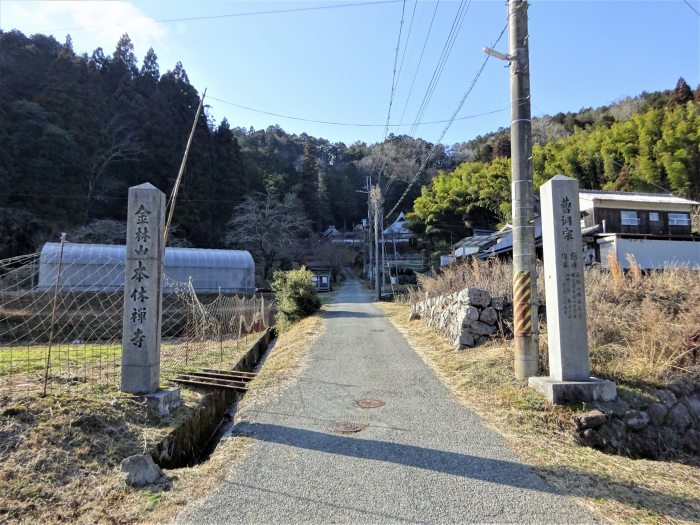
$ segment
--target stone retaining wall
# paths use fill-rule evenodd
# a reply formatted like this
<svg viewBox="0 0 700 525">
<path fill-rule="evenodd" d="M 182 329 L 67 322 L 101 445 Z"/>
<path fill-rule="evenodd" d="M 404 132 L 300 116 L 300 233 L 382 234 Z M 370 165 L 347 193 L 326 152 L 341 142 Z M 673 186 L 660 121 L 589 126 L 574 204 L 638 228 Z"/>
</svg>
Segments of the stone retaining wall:
<svg viewBox="0 0 700 525">
<path fill-rule="evenodd" d="M 580 440 L 584 444 L 609 453 L 621 454 L 635 458 L 662 459 L 674 456 L 679 452 L 695 455 L 700 454 L 700 384 L 683 380 L 669 384 L 665 389 L 654 389 L 642 395 L 631 395 L 620 391 L 620 398 L 614 402 L 594 403 L 595 410 L 574 416 L 573 420 Z"/>
<path fill-rule="evenodd" d="M 503 297 L 491 297 L 489 293 L 483 290 L 475 288 L 467 288 L 459 292 L 434 298 L 430 298 L 420 302 L 412 307 L 411 318 L 421 318 L 430 326 L 446 337 L 456 350 L 477 346 L 493 337 L 507 335 L 511 332 L 507 321 L 512 321 L 512 305 Z"/>
<path fill-rule="evenodd" d="M 672 458 L 680 453 L 700 456 L 700 382 L 695 383 L 682 380 L 670 384 L 662 389 L 649 389 L 641 393 L 618 389 L 619 398 L 614 402 L 594 402 L 595 410 L 573 416 L 573 422 L 578 439 L 582 444 L 610 453 L 637 458 L 660 459 Z M 512 335 L 512 304 L 503 297 L 492 298 L 486 291 L 475 288 L 468 288 L 459 292 L 422 301 L 413 306 L 410 319 L 420 318 L 439 332 L 458 350 L 477 346 L 491 338 Z"/>
</svg>

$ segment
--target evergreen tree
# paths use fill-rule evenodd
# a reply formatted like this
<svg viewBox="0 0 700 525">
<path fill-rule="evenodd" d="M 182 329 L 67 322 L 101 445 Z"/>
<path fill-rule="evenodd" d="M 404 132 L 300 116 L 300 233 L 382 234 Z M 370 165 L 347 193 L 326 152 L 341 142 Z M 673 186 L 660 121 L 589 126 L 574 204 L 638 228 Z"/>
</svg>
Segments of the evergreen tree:
<svg viewBox="0 0 700 525">
<path fill-rule="evenodd" d="M 670 97 L 669 104 L 673 106 L 682 105 L 688 102 L 693 100 L 693 93 L 690 87 L 684 79 L 683 77 L 680 77 L 675 88 L 672 92 Z"/>
<path fill-rule="evenodd" d="M 322 227 L 320 221 L 319 198 L 319 179 L 321 172 L 317 159 L 318 154 L 315 140 L 309 137 L 305 143 L 303 156 L 301 160 L 300 185 L 300 191 L 299 196 L 303 204 L 307 215 L 312 218 L 315 231 L 320 231 Z"/>
<path fill-rule="evenodd" d="M 317 193 L 317 203 L 318 201 L 317 212 L 318 216 L 317 221 L 319 231 L 323 231 L 329 224 L 332 219 L 328 188 L 328 179 L 325 170 L 320 169 L 318 172 Z"/>
<path fill-rule="evenodd" d="M 137 61 L 134 51 L 134 46 L 130 38 L 127 33 L 124 33 L 118 42 L 115 50 L 113 54 L 113 64 L 117 66 L 117 70 L 120 74 L 123 70 L 131 80 L 136 77 L 138 73 Z"/>
<path fill-rule="evenodd" d="M 66 37 L 65 42 L 63 48 L 71 54 L 74 54 L 72 38 L 71 38 L 70 34 L 67 34 Z"/>
<path fill-rule="evenodd" d="M 493 148 L 493 158 L 511 158 L 511 145 L 510 138 L 505 135 L 501 135 L 496 141 Z"/>
<path fill-rule="evenodd" d="M 153 79 L 157 82 L 160 77 L 159 68 L 157 60 L 157 56 L 155 52 L 151 46 L 147 52 L 144 58 L 143 64 L 140 73 L 141 77 L 149 77 Z"/>
</svg>

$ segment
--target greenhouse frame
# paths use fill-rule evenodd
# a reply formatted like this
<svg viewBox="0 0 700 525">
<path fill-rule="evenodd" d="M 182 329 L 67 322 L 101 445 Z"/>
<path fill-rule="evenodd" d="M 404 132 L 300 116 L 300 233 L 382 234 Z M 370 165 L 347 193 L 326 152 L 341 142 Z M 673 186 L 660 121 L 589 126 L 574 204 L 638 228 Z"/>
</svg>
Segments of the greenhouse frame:
<svg viewBox="0 0 700 525">
<path fill-rule="evenodd" d="M 124 273 L 126 249 L 125 245 L 108 245 L 65 243 L 63 247 L 63 255 L 61 260 L 61 243 L 46 243 L 40 252 L 38 290 L 47 290 L 55 287 L 60 264 L 61 268 L 60 289 L 64 291 L 78 291 L 109 292 L 123 290 L 125 283 Z M 249 252 L 236 250 L 167 247 L 165 251 L 164 262 L 164 293 L 172 293 L 177 286 L 191 282 L 196 293 L 235 293 L 250 294 L 255 292 L 255 263 Z"/>
</svg>

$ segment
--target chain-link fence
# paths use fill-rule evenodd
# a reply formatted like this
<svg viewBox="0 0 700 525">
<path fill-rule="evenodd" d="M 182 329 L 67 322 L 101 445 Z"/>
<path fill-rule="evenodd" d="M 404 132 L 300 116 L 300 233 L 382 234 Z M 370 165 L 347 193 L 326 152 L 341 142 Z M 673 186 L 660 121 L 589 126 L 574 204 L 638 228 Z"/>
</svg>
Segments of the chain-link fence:
<svg viewBox="0 0 700 525">
<path fill-rule="evenodd" d="M 0 261 L 0 394 L 31 390 L 46 392 L 64 387 L 76 381 L 120 384 L 124 288 L 113 284 L 124 280 L 123 261 L 114 260 L 91 266 L 60 260 L 50 271 L 58 272 L 47 278 L 47 268 L 41 269 L 39 253 Z M 198 294 L 191 283 L 175 283 L 165 275 L 166 292 L 163 297 L 161 361 L 161 382 L 166 383 L 180 372 L 199 367 L 231 367 L 245 352 L 250 335 L 263 330 L 271 325 L 271 301 L 261 296 L 242 297 L 219 294 Z"/>
</svg>

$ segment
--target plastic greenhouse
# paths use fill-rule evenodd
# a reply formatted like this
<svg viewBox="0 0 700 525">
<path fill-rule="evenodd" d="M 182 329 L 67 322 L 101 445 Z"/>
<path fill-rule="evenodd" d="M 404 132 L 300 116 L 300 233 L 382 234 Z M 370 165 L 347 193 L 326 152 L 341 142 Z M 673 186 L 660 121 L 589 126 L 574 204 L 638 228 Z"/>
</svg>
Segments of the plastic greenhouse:
<svg viewBox="0 0 700 525">
<path fill-rule="evenodd" d="M 195 291 L 199 293 L 255 293 L 255 268 L 253 258 L 248 251 L 189 248 L 169 248 L 165 249 L 164 266 L 164 293 L 172 292 L 175 283 L 186 283 L 191 279 Z M 108 245 L 64 243 L 60 287 L 63 291 L 84 291 L 105 292 L 123 290 L 125 283 L 124 272 L 126 248 L 124 245 Z M 41 250 L 38 289 L 45 290 L 55 286 L 58 273 L 61 247 L 60 243 L 46 243 Z"/>
</svg>

